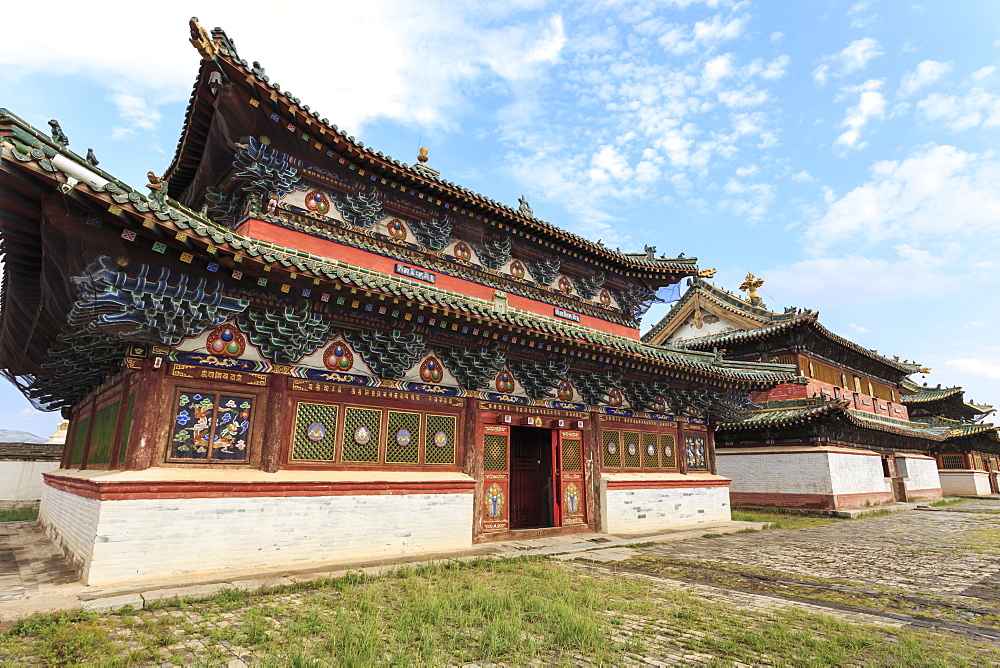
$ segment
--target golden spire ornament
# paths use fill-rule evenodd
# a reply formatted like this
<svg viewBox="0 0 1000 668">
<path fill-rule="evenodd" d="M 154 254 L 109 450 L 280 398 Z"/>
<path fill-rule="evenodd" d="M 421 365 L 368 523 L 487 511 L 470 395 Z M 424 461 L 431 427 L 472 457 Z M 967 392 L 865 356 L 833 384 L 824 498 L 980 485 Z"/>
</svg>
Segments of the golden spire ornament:
<svg viewBox="0 0 1000 668">
<path fill-rule="evenodd" d="M 748 300 L 752 305 L 759 306 L 763 304 L 762 298 L 758 295 L 757 290 L 764 284 L 764 280 L 755 276 L 751 273 L 748 273 L 743 282 L 739 287 L 740 290 L 748 293 Z"/>
</svg>

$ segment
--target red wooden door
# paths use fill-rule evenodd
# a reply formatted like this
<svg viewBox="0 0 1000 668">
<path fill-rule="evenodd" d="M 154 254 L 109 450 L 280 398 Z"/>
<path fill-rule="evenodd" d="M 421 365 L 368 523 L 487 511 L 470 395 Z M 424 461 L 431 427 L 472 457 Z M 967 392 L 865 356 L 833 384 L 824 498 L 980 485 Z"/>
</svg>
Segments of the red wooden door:
<svg viewBox="0 0 1000 668">
<path fill-rule="evenodd" d="M 561 517 L 561 525 L 580 524 L 586 523 L 585 484 L 583 466 L 583 433 L 575 430 L 562 430 L 557 433 L 559 442 L 558 453 L 558 465 L 554 467 L 558 472 L 559 503 L 557 504 Z"/>
<path fill-rule="evenodd" d="M 547 430 L 532 428 L 514 428 L 511 434 L 511 529 L 550 526 L 551 470 L 551 435 Z"/>
<path fill-rule="evenodd" d="M 483 430 L 482 443 L 484 468 L 482 522 L 482 531 L 487 532 L 505 531 L 509 529 L 509 454 L 510 428 L 505 425 L 484 425 Z"/>
</svg>

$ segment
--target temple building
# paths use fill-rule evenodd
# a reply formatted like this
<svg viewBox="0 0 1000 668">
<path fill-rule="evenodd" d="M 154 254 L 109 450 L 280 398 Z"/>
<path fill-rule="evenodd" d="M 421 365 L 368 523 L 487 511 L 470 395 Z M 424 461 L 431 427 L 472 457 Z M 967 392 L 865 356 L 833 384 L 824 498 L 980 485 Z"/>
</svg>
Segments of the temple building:
<svg viewBox="0 0 1000 668">
<path fill-rule="evenodd" d="M 749 274 L 740 289 L 749 294 L 745 300 L 696 277 L 665 317 L 642 338 L 647 343 L 700 352 L 716 351 L 736 360 L 777 362 L 796 366 L 798 379 L 752 395 L 757 406 L 739 419 L 720 423 L 716 436 L 718 473 L 733 480 L 730 494 L 733 505 L 829 509 L 840 509 L 904 501 L 932 500 L 942 497 L 937 454 L 951 433 L 947 427 L 911 420 L 904 394 L 908 376 L 922 370 L 919 365 L 880 355 L 831 332 L 820 323 L 818 312 L 792 308 L 780 313 L 767 309 L 756 291 L 764 281 Z"/>
<path fill-rule="evenodd" d="M 660 288 L 706 274 L 692 258 L 617 252 L 541 221 L 524 198 L 515 209 L 450 182 L 430 166 L 425 150 L 411 166 L 366 147 L 271 82 L 260 65 L 240 59 L 231 40 L 219 29 L 209 32 L 191 20 L 191 41 L 203 56 L 174 159 L 162 176 L 149 173 L 148 195 L 131 188 L 75 152 L 58 122 L 46 134 L 0 109 L 0 237 L 5 258 L 0 337 L 0 368 L 39 408 L 61 410 L 71 423 L 60 469 L 46 474 L 39 519 L 91 585 L 235 569 L 286 568 L 444 552 L 482 541 L 588 531 L 641 533 L 729 518 L 729 480 L 717 473 L 713 426 L 738 414 L 753 392 L 765 392 L 794 380 L 796 369 L 781 363 L 728 360 L 712 352 L 641 342 L 638 321 Z"/>
<path fill-rule="evenodd" d="M 937 455 L 942 491 L 946 495 L 981 496 L 1000 493 L 997 476 L 1000 469 L 1000 433 L 995 425 L 982 421 L 995 410 L 993 406 L 966 401 L 962 387 L 943 388 L 939 385 L 934 388 L 919 385 L 908 379 L 903 382 L 901 398 L 913 420 L 935 428 L 944 428 L 948 430 L 946 439 L 939 449 Z"/>
</svg>

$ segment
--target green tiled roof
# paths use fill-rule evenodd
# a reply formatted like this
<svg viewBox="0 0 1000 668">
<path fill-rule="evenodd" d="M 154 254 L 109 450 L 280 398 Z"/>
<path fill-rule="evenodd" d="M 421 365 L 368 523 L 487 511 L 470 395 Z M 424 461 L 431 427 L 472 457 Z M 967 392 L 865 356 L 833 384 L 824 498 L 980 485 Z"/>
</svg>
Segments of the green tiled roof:
<svg viewBox="0 0 1000 668">
<path fill-rule="evenodd" d="M 43 173 L 60 171 L 49 159 L 58 154 L 73 161 L 79 168 L 101 176 L 108 183 L 97 189 L 80 183 L 78 191 L 124 209 L 129 209 L 154 227 L 169 231 L 172 227 L 187 234 L 187 243 L 197 240 L 206 247 L 229 248 L 274 267 L 293 268 L 301 273 L 342 284 L 452 310 L 459 314 L 466 314 L 642 357 L 647 361 L 663 363 L 677 371 L 694 373 L 723 381 L 733 381 L 753 385 L 769 385 L 793 381 L 796 376 L 794 368 L 787 365 L 723 360 L 711 353 L 653 345 L 514 308 L 498 309 L 494 302 L 431 286 L 411 279 L 386 274 L 344 262 L 249 237 L 226 228 L 168 198 L 165 205 L 149 198 L 103 171 L 95 168 L 73 152 L 53 142 L 45 135 L 4 109 L 0 109 L 0 121 L 12 122 L 26 141 L 32 141 L 40 147 L 19 146 L 17 137 L 4 137 L 5 151 L 18 151 L 19 155 L 11 164 L 40 163 Z M 209 257 L 203 249 L 198 254 Z"/>
</svg>

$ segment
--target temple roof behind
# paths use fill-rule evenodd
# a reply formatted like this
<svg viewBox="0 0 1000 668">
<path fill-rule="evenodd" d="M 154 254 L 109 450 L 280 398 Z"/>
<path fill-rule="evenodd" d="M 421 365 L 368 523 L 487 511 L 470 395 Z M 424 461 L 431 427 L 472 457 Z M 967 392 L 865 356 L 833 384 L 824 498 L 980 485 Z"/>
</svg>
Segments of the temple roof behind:
<svg viewBox="0 0 1000 668">
<path fill-rule="evenodd" d="M 919 364 L 883 356 L 834 333 L 819 323 L 819 311 L 803 310 L 791 308 L 779 313 L 751 303 L 723 290 L 700 278 L 693 278 L 690 286 L 670 310 L 642 339 L 648 342 L 663 343 L 668 341 L 673 334 L 695 310 L 713 309 L 730 316 L 740 325 L 740 329 L 670 342 L 671 346 L 683 349 L 709 351 L 756 340 L 762 340 L 777 337 L 796 328 L 807 327 L 821 337 L 856 354 L 861 355 L 905 375 L 918 372 L 921 368 Z"/>
</svg>

